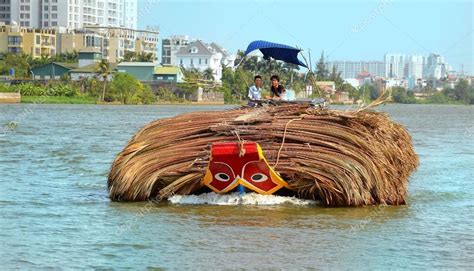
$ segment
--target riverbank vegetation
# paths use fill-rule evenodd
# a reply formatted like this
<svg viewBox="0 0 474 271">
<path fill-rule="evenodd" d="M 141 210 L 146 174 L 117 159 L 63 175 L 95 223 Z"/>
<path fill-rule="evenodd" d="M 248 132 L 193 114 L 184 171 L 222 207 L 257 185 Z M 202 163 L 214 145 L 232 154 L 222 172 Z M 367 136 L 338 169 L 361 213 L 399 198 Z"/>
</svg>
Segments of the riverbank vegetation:
<svg viewBox="0 0 474 271">
<path fill-rule="evenodd" d="M 323 53 L 312 71 L 303 73 L 298 66 L 273 60 L 264 60 L 254 56 L 247 57 L 238 68 L 234 69 L 224 65 L 222 72 L 222 84 L 214 84 L 214 75 L 211 69 L 200 71 L 196 69 L 182 69 L 187 82 L 177 84 L 174 88 L 160 87 L 154 91 L 147 85 L 140 82 L 130 75 L 123 73 L 115 73 L 113 78 L 109 83 L 106 79 L 111 73 L 107 62 L 103 61 L 99 63 L 95 78 L 72 81 L 66 76 L 60 80 L 53 80 L 45 82 L 29 80 L 32 68 L 52 62 L 77 62 L 77 52 L 61 54 L 52 57 L 44 56 L 34 59 L 27 55 L 4 54 L 0 56 L 0 75 L 8 76 L 11 68 L 15 70 L 15 79 L 23 80 L 21 84 L 13 85 L 0 84 L 0 92 L 21 92 L 23 102 L 31 102 L 33 96 L 63 97 L 42 99 L 48 102 L 79 103 L 83 101 L 89 103 L 94 100 L 98 103 L 109 102 L 128 104 L 171 103 L 185 103 L 195 93 L 198 87 L 223 93 L 225 102 L 237 104 L 245 103 L 248 89 L 253 83 L 253 77 L 257 74 L 262 76 L 265 89 L 269 88 L 271 75 L 276 74 L 280 76 L 282 84 L 288 89 L 292 89 L 298 94 L 306 91 L 308 86 L 312 85 L 312 93 L 303 97 L 312 98 L 320 97 L 331 98 L 316 82 L 329 81 L 334 82 L 335 89 L 349 94 L 349 98 L 353 101 L 362 101 L 366 103 L 376 99 L 380 94 L 380 88 L 373 83 L 367 83 L 357 88 L 345 82 L 334 66 L 332 70 L 327 69 L 325 58 Z M 440 91 L 429 86 L 423 88 L 416 93 L 411 90 L 400 87 L 391 87 L 392 101 L 396 103 L 413 104 L 425 104 L 429 103 L 444 104 L 474 104 L 474 86 L 468 84 L 467 80 L 460 79 L 453 88 L 446 87 Z M 149 57 L 145 55 L 133 56 L 129 55 L 126 60 L 135 61 L 147 61 Z M 239 50 L 236 62 L 240 61 L 244 54 Z M 264 96 L 269 94 L 267 90 Z"/>
<path fill-rule="evenodd" d="M 78 81 L 71 81 L 66 78 L 61 80 L 47 81 L 48 82 L 32 81 L 26 82 L 15 85 L 0 84 L 0 92 L 19 92 L 21 95 L 22 102 L 27 103 L 87 103 L 85 104 L 109 102 L 127 104 L 148 104 L 156 102 L 156 96 L 151 90 L 149 86 L 143 84 L 134 78 L 132 75 L 124 73 L 117 73 L 109 83 L 95 79 L 85 79 Z"/>
</svg>

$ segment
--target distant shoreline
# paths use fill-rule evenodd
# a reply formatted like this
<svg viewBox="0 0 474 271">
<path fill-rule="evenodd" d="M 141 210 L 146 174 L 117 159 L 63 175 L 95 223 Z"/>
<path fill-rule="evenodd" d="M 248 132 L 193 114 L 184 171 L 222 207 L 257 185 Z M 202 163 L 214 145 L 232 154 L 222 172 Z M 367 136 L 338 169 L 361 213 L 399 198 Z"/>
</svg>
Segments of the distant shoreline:
<svg viewBox="0 0 474 271">
<path fill-rule="evenodd" d="M 158 102 L 147 104 L 126 104 L 119 102 L 102 102 L 98 101 L 96 97 L 82 96 L 84 97 L 78 96 L 73 97 L 61 96 L 21 96 L 21 103 L 26 104 L 85 104 L 108 105 L 201 105 L 205 106 L 216 105 L 232 105 L 218 102 Z"/>
<path fill-rule="evenodd" d="M 147 104 L 126 104 L 118 102 L 100 102 L 95 99 L 83 98 L 78 98 L 76 97 L 65 99 L 62 97 L 49 97 L 45 99 L 41 96 L 27 96 L 28 98 L 24 99 L 22 96 L 21 103 L 24 104 L 61 104 L 65 105 L 72 104 L 89 104 L 109 106 L 116 105 L 118 106 L 123 105 L 169 105 L 192 106 L 241 106 L 246 105 L 246 103 L 238 104 L 240 103 L 230 104 L 211 102 L 158 102 Z M 407 105 L 442 105 L 473 106 L 469 104 L 457 103 L 415 103 L 402 103 L 388 102 L 382 105 L 396 104 Z M 331 103 L 329 105 L 338 106 L 357 106 L 357 104 Z"/>
<path fill-rule="evenodd" d="M 65 96 L 21 96 L 20 103 L 27 104 L 85 104 L 108 105 L 178 105 L 187 106 L 185 105 L 194 106 L 196 105 L 201 106 L 214 106 L 245 105 L 246 101 L 242 102 L 244 103 L 227 104 L 220 102 L 193 102 L 191 101 L 181 102 L 161 101 L 148 104 L 125 104 L 117 101 L 111 102 L 102 102 L 98 101 L 96 97 L 84 96 L 75 96 L 71 97 Z M 470 105 L 458 102 L 438 103 L 433 103 L 420 101 L 416 103 L 404 103 L 388 102 L 385 104 L 396 104 L 419 105 Z M 342 105 L 351 106 L 358 105 L 356 104 L 334 103 L 330 103 L 330 105 L 335 105 L 340 106 Z M 4 102 L 0 101 L 0 104 L 8 104 L 11 102 Z"/>
</svg>

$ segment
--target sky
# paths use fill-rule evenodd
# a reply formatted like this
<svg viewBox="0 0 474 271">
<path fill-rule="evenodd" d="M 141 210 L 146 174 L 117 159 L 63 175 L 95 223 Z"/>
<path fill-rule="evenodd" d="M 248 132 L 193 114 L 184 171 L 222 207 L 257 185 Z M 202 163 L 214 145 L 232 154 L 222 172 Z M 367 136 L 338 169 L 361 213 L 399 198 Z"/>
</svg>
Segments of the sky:
<svg viewBox="0 0 474 271">
<path fill-rule="evenodd" d="M 473 1 L 407 0 L 380 0 L 376 1 L 338 0 L 333 1 L 271 0 L 258 1 L 244 0 L 239 1 L 233 0 L 139 0 L 138 20 L 139 28 L 150 26 L 158 26 L 160 30 L 160 39 L 173 35 L 186 35 L 209 42 L 216 42 L 233 54 L 239 49 L 244 50 L 252 40 L 266 40 L 298 47 L 303 49 L 306 56 L 310 51 L 313 67 L 323 51 L 328 61 L 342 60 L 363 61 L 377 60 L 382 61 L 385 53 L 419 54 L 424 55 L 435 53 L 443 55 L 446 61 L 456 71 L 461 71 L 462 65 L 465 73 L 474 74 L 473 46 L 474 42 Z"/>
</svg>

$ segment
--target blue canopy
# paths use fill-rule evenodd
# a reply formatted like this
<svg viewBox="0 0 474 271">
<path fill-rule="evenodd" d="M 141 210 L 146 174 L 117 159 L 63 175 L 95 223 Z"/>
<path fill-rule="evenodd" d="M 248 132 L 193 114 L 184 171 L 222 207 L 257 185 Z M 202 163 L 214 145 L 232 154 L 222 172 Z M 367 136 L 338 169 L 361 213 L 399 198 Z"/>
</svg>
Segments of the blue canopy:
<svg viewBox="0 0 474 271">
<path fill-rule="evenodd" d="M 308 68 L 305 64 L 298 59 L 298 54 L 301 50 L 293 47 L 282 44 L 259 40 L 250 43 L 245 51 L 245 55 L 246 55 L 255 50 L 259 49 L 263 54 L 265 59 L 271 58 L 298 65 Z"/>
</svg>

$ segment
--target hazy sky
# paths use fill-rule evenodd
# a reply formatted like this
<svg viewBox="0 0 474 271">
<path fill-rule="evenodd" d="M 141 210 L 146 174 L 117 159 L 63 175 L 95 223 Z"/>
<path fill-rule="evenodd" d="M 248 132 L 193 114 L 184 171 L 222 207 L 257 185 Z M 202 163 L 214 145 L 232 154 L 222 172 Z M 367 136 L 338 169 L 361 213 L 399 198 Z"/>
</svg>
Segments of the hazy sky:
<svg viewBox="0 0 474 271">
<path fill-rule="evenodd" d="M 251 41 L 259 39 L 282 43 L 302 48 L 307 52 L 310 48 L 313 61 L 317 60 L 323 50 L 330 60 L 383 60 L 383 55 L 388 52 L 410 54 L 423 54 L 436 53 L 444 55 L 446 60 L 456 71 L 460 71 L 462 63 L 466 72 L 473 74 L 474 29 L 473 16 L 474 8 L 473 1 L 397 1 L 386 0 L 376 1 L 327 1 L 251 1 L 219 0 L 209 1 L 139 0 L 139 27 L 143 28 L 149 25 L 160 26 L 160 39 L 173 34 L 186 34 L 193 38 L 198 38 L 209 42 L 214 41 L 234 53 L 238 49 L 244 49 Z"/>
</svg>

